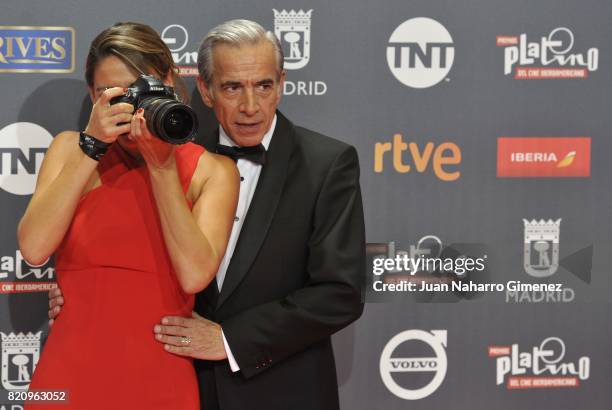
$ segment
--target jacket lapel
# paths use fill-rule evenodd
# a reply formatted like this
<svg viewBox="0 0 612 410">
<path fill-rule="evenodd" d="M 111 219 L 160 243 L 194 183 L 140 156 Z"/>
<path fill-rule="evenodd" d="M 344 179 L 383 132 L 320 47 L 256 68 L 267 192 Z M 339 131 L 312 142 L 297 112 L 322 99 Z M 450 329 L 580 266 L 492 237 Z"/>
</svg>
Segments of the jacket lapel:
<svg viewBox="0 0 612 410">
<path fill-rule="evenodd" d="M 234 252 L 227 270 L 223 285 L 217 301 L 217 309 L 222 305 L 236 288 L 247 273 L 260 249 L 263 241 L 266 236 L 275 213 L 286 180 L 289 161 L 294 146 L 294 134 L 293 125 L 277 110 L 277 121 L 267 154 L 266 162 L 261 172 L 255 192 L 250 205 Z"/>
</svg>

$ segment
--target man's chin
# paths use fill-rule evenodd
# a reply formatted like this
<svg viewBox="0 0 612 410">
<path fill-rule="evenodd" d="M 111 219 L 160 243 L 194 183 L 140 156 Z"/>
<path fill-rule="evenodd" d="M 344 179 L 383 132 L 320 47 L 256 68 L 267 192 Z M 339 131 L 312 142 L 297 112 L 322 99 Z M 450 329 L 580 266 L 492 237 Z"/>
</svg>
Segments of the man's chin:
<svg viewBox="0 0 612 410">
<path fill-rule="evenodd" d="M 261 125 L 255 127 L 248 127 L 236 126 L 232 138 L 235 142 L 241 146 L 251 146 L 258 145 L 262 141 L 265 134 L 265 130 L 263 130 L 263 126 Z"/>
<path fill-rule="evenodd" d="M 232 138 L 236 144 L 242 147 L 251 147 L 260 144 L 263 139 L 264 133 L 262 132 L 256 133 L 250 134 L 252 133 L 244 133 L 236 132 Z"/>
</svg>

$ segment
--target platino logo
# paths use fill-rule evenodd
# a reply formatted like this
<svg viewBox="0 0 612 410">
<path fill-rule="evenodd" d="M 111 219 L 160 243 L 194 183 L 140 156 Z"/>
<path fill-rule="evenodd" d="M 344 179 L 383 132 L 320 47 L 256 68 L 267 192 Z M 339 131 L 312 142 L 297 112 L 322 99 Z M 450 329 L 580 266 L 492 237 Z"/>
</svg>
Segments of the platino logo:
<svg viewBox="0 0 612 410">
<path fill-rule="evenodd" d="M 178 24 L 173 24 L 164 28 L 161 34 L 161 38 L 166 44 L 170 50 L 174 61 L 177 65 L 179 70 L 179 75 L 184 76 L 198 76 L 197 63 L 197 51 L 191 52 L 187 51 L 183 51 L 187 45 L 189 40 L 189 36 L 186 28 Z"/>
<path fill-rule="evenodd" d="M 173 24 L 168 26 L 163 30 L 161 35 L 162 39 L 167 45 L 171 52 L 177 53 L 185 48 L 188 42 L 189 37 L 187 30 L 182 26 L 177 24 Z"/>
<path fill-rule="evenodd" d="M 514 79 L 552 79 L 575 78 L 588 78 L 588 73 L 598 70 L 599 52 L 598 48 L 591 48 L 584 54 L 570 53 L 574 45 L 574 36 L 571 30 L 565 27 L 558 27 L 551 31 L 547 37 L 542 37 L 536 42 L 528 42 L 526 33 L 519 36 L 497 36 L 497 46 L 504 46 L 504 75 L 512 74 L 515 65 Z"/>
<path fill-rule="evenodd" d="M 447 358 L 445 349 L 447 344 L 447 330 L 433 330 L 429 332 L 421 330 L 406 330 L 393 337 L 387 344 L 382 352 L 379 365 L 381 377 L 386 387 L 395 395 L 405 400 L 416 400 L 424 398 L 435 392 L 443 382 L 447 369 Z M 394 378 L 392 373 L 421 372 L 434 373 L 433 377 L 429 383 L 419 388 L 413 389 L 401 386 Z M 394 353 L 402 344 L 414 341 L 426 344 L 434 353 L 434 357 L 393 357 Z"/>
<path fill-rule="evenodd" d="M 399 25 L 390 36 L 386 54 L 388 65 L 395 78 L 405 85 L 414 88 L 426 88 L 436 85 L 446 77 L 453 65 L 455 50 L 451 35 L 444 26 L 435 20 L 424 17 L 410 19 Z"/>
<path fill-rule="evenodd" d="M 581 381 L 588 380 L 590 375 L 590 357 L 582 356 L 577 363 L 567 362 L 562 362 L 566 353 L 565 343 L 558 337 L 549 337 L 542 341 L 540 345 L 532 348 L 525 352 L 521 352 L 517 343 L 510 346 L 489 346 L 488 353 L 489 357 L 496 358 L 496 385 L 502 385 L 508 376 L 506 388 L 512 389 L 578 387 Z"/>
<path fill-rule="evenodd" d="M 25 261 L 20 251 L 16 250 L 15 256 L 4 256 L 0 257 L 0 294 L 19 293 L 46 292 L 56 287 L 55 276 L 55 269 L 50 258 L 39 265 L 32 265 Z"/>
</svg>

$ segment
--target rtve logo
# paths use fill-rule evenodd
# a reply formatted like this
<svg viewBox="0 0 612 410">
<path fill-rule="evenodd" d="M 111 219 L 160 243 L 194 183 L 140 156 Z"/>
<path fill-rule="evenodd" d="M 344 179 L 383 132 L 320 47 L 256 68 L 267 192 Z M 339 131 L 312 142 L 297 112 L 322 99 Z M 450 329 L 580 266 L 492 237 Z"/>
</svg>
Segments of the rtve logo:
<svg viewBox="0 0 612 410">
<path fill-rule="evenodd" d="M 399 25 L 390 36 L 386 52 L 388 66 L 396 79 L 405 85 L 414 88 L 427 88 L 433 86 L 443 80 L 451 69 L 454 59 L 454 47 L 451 35 L 442 24 L 430 18 L 419 17 L 410 19 Z"/>
<path fill-rule="evenodd" d="M 25 122 L 12 123 L 0 130 L 0 188 L 10 193 L 18 195 L 31 195 L 34 191 L 38 173 L 45 153 L 53 138 L 49 132 L 37 124 Z"/>
<path fill-rule="evenodd" d="M 417 172 L 422 173 L 428 169 L 430 163 L 437 178 L 443 181 L 456 181 L 462 173 L 454 167 L 461 163 L 462 159 L 462 154 L 460 149 L 455 143 L 449 142 L 444 142 L 436 146 L 433 142 L 427 142 L 422 149 L 416 142 L 405 143 L 401 134 L 394 134 L 392 142 L 379 142 L 375 144 L 374 155 L 374 171 L 381 174 L 384 170 L 385 160 L 385 156 L 391 157 L 391 161 L 396 172 L 401 173 L 411 173 L 413 165 Z M 406 162 L 406 150 L 412 162 Z"/>
</svg>

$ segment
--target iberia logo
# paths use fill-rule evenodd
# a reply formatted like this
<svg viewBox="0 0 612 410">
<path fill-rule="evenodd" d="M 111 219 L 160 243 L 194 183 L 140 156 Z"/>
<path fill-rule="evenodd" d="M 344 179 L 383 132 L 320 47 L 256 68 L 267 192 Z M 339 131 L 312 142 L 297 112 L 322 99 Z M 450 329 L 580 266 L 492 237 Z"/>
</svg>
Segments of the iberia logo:
<svg viewBox="0 0 612 410">
<path fill-rule="evenodd" d="M 502 137 L 498 139 L 497 162 L 497 177 L 590 177 L 590 169 L 591 137 Z"/>
</svg>

